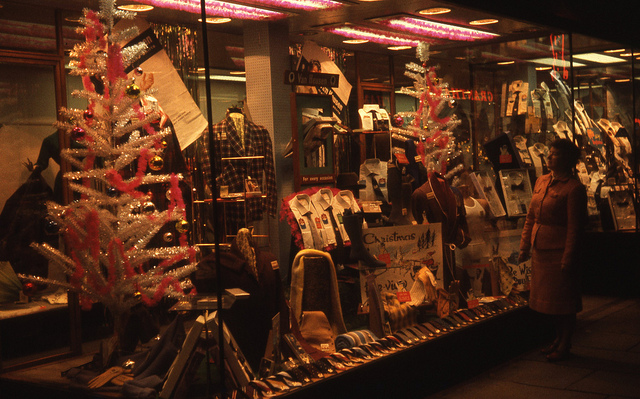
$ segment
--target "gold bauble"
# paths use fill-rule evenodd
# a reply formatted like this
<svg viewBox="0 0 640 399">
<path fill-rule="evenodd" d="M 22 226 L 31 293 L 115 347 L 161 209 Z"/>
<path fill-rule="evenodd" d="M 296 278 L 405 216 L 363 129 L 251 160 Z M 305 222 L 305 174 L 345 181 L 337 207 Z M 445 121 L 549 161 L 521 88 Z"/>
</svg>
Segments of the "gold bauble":
<svg viewBox="0 0 640 399">
<path fill-rule="evenodd" d="M 149 160 L 148 164 L 150 169 L 154 171 L 159 171 L 163 168 L 164 164 L 164 162 L 163 158 L 157 155 L 155 155 Z"/>
<path fill-rule="evenodd" d="M 177 221 L 175 225 L 176 230 L 180 233 L 182 234 L 187 232 L 189 229 L 189 222 L 183 219 Z"/>
</svg>

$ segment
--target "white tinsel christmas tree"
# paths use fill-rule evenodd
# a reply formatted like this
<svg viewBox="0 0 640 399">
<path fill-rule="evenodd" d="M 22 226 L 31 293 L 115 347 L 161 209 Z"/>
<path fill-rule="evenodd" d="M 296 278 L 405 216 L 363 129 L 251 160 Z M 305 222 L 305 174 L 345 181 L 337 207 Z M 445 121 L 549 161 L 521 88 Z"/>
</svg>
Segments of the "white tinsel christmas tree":
<svg viewBox="0 0 640 399">
<path fill-rule="evenodd" d="M 84 10 L 79 31 L 86 39 L 75 47 L 71 54 L 73 69 L 71 74 L 82 76 L 84 90 L 74 91 L 73 96 L 88 100 L 88 109 L 60 109 L 65 121 L 58 125 L 84 148 L 63 150 L 61 155 L 71 164 L 73 171 L 64 174 L 76 198 L 67 205 L 48 203 L 49 216 L 59 225 L 64 249 L 60 250 L 45 244 L 33 244 L 51 263 L 65 271 L 67 282 L 30 276 L 19 276 L 25 280 L 59 286 L 77 291 L 84 309 L 98 302 L 111 311 L 116 325 L 140 301 L 151 307 L 166 296 L 182 296 L 191 285 L 187 277 L 195 270 L 195 248 L 187 245 L 185 207 L 178 184 L 183 176 L 160 174 L 163 164 L 163 138 L 172 132 L 168 129 L 155 131 L 150 124 L 160 117 L 159 112 L 143 109 L 140 104 L 141 96 L 148 94 L 134 82 L 143 73 L 138 69 L 130 79 L 124 70 L 147 46 L 142 44 L 122 50 L 120 44 L 138 34 L 134 28 L 116 32 L 112 29 L 116 18 L 133 18 L 136 14 L 115 10 L 114 0 L 101 0 L 99 11 Z M 175 232 L 179 245 L 166 247 L 151 247 L 151 240 L 167 222 Z M 167 185 L 168 209 L 162 211 L 151 201 L 150 188 Z"/>
<path fill-rule="evenodd" d="M 414 83 L 412 88 L 402 88 L 401 93 L 417 98 L 419 102 L 417 110 L 413 112 L 399 112 L 398 116 L 412 118 L 412 122 L 406 127 L 400 128 L 393 128 L 393 132 L 406 136 L 419 139 L 418 151 L 428 172 L 436 172 L 449 175 L 457 172 L 462 165 L 448 171 L 446 161 L 456 157 L 453 130 L 461 123 L 453 113 L 455 102 L 449 93 L 448 84 L 440 81 L 436 74 L 437 66 L 426 66 L 430 56 L 428 43 L 420 43 L 416 50 L 417 58 L 421 61 L 421 65 L 413 62 L 406 64 L 405 75 L 413 79 Z"/>
</svg>

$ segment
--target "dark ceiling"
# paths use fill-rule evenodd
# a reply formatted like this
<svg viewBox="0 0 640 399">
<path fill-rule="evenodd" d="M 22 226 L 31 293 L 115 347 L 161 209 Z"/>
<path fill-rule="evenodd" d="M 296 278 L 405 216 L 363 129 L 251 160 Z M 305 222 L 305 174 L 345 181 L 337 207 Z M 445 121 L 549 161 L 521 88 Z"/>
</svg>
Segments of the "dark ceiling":
<svg viewBox="0 0 640 399">
<path fill-rule="evenodd" d="M 378 27 L 371 19 L 396 15 L 418 16 L 418 10 L 433 7 L 448 7 L 452 9 L 450 13 L 428 17 L 433 20 L 468 27 L 471 20 L 495 17 L 499 19 L 499 23 L 483 26 L 478 29 L 498 34 L 499 38 L 478 42 L 467 42 L 440 40 L 431 46 L 432 50 L 446 51 L 449 56 L 470 56 L 470 49 L 487 43 L 538 37 L 548 37 L 549 32 L 573 31 L 622 43 L 635 45 L 640 38 L 640 24 L 627 22 L 638 14 L 635 9 L 639 7 L 639 1 L 611 0 L 606 2 L 591 0 L 538 0 L 534 2 L 519 0 L 493 0 L 489 1 L 467 0 L 449 0 L 445 1 L 425 0 L 387 0 L 375 1 L 341 0 L 345 5 L 340 8 L 307 12 L 288 9 L 274 9 L 287 12 L 289 16 L 280 23 L 287 24 L 292 42 L 302 42 L 309 39 L 328 47 L 376 53 L 390 53 L 385 45 L 373 43 L 358 45 L 343 44 L 344 37 L 326 32 L 325 28 L 349 23 L 366 27 Z M 97 8 L 99 0 L 36 0 L 0 1 L 5 7 L 0 10 L 0 14 L 10 13 L 11 4 L 17 4 L 21 7 L 32 5 L 35 14 L 40 10 L 56 8 L 63 10 L 63 16 L 79 15 L 82 8 Z M 152 22 L 175 24 L 199 28 L 198 15 L 180 11 L 158 8 L 140 15 Z M 242 37 L 243 21 L 236 20 L 222 25 L 209 25 L 209 31 Z M 586 51 L 601 50 L 611 46 L 601 41 L 581 38 L 573 41 L 574 49 L 582 45 Z M 526 60 L 528 50 L 533 51 L 528 55 L 531 59 L 549 50 L 542 45 L 538 48 L 522 47 L 516 55 Z M 498 47 L 488 52 L 494 59 L 515 54 L 512 47 L 509 54 L 501 54 Z M 234 3 L 246 4 L 260 0 L 241 0 Z M 474 53 L 481 56 L 486 55 L 487 51 L 483 50 Z M 117 4 L 123 4 L 126 0 L 118 0 Z M 0 19 L 9 19 L 4 14 Z M 142 3 L 146 0 L 132 0 Z"/>
</svg>

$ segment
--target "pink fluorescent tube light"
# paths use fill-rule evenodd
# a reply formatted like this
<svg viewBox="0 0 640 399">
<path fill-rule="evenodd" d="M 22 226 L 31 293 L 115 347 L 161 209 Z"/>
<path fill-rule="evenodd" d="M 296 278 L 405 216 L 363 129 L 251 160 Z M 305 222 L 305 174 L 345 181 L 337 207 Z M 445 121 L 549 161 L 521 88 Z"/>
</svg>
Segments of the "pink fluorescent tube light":
<svg viewBox="0 0 640 399">
<path fill-rule="evenodd" d="M 410 46 L 415 47 L 421 42 L 417 38 L 404 35 L 397 35 L 387 31 L 386 31 L 349 25 L 348 26 L 344 26 L 328 28 L 324 29 L 328 32 L 343 36 L 352 39 L 367 40 L 371 42 L 387 45 L 401 46 Z"/>
<path fill-rule="evenodd" d="M 214 0 L 206 0 L 205 5 L 207 14 L 216 16 L 240 19 L 259 20 L 263 20 L 267 19 L 272 20 L 286 18 L 287 14 L 254 7 Z M 156 7 L 184 11 L 199 14 L 201 11 L 201 5 L 200 0 L 134 0 L 135 2 L 145 4 L 152 5 Z M 278 4 L 279 1 L 270 1 Z"/>
<path fill-rule="evenodd" d="M 409 17 L 395 17 L 393 18 L 378 20 L 377 22 L 391 28 L 401 31 L 417 35 L 441 39 L 464 41 L 471 41 L 481 39 L 488 39 L 498 36 L 497 34 L 443 23 Z"/>
</svg>

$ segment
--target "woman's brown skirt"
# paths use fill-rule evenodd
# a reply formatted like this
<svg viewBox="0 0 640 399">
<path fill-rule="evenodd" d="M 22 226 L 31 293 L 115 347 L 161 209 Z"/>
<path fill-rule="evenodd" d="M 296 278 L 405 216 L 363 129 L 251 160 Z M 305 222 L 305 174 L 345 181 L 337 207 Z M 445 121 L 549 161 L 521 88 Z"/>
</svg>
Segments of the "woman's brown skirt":
<svg viewBox="0 0 640 399">
<path fill-rule="evenodd" d="M 564 251 L 563 249 L 539 250 L 534 249 L 532 255 L 532 265 L 529 304 L 530 308 L 541 313 L 559 315 L 576 313 L 582 310 L 582 302 L 580 292 L 580 284 L 578 271 L 574 264 L 566 271 L 561 270 L 561 262 Z"/>
</svg>

